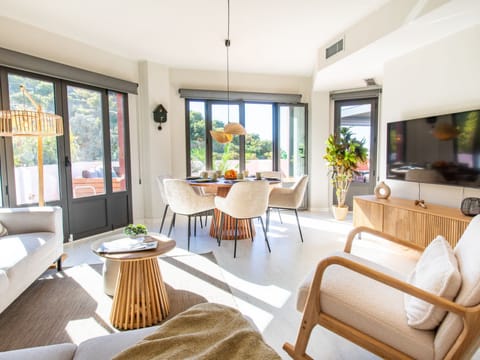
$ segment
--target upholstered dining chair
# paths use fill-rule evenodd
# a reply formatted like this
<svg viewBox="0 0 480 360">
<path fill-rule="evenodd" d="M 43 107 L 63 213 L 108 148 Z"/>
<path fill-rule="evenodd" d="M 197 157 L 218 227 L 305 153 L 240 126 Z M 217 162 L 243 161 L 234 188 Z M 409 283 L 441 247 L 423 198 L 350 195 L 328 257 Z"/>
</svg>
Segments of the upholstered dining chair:
<svg viewBox="0 0 480 360">
<path fill-rule="evenodd" d="M 160 176 L 156 177 L 156 181 L 160 194 L 161 199 L 164 205 L 165 205 L 161 223 L 159 231 L 159 233 L 161 233 L 163 228 L 166 216 L 169 206 L 168 200 L 165 191 L 163 180 L 171 177 L 169 176 L 162 175 L 164 176 Z"/>
<path fill-rule="evenodd" d="M 352 243 L 358 234 L 365 232 L 416 250 L 422 250 L 417 245 L 365 227 L 356 228 L 350 232 L 343 252 L 335 253 L 319 262 L 315 270 L 301 286 L 297 298 L 297 308 L 303 315 L 295 346 L 285 342 L 284 348 L 293 359 L 312 359 L 305 353 L 314 326 L 320 325 L 380 356 L 389 359 L 470 359 L 480 344 L 480 262 L 478 256 L 480 252 L 480 214 L 470 222 L 453 250 L 443 236 L 437 236 L 423 251 L 411 274 L 407 276 L 400 274 L 388 267 L 351 254 Z M 397 259 L 406 256 L 399 253 Z"/>
<path fill-rule="evenodd" d="M 300 206 L 304 198 L 304 196 L 308 182 L 308 175 L 304 175 L 297 179 L 297 180 L 293 186 L 289 188 L 277 187 L 272 188 L 269 198 L 267 214 L 267 232 L 268 232 L 270 220 L 270 210 L 273 209 L 283 210 L 287 209 L 289 210 L 293 210 L 295 213 L 297 224 L 299 231 L 301 240 L 303 243 L 303 236 L 300 225 L 297 210 Z"/>
<path fill-rule="evenodd" d="M 179 179 L 164 179 L 163 181 L 165 192 L 170 209 L 174 212 L 171 224 L 169 229 L 168 236 L 170 236 L 173 227 L 175 223 L 176 214 L 188 216 L 188 251 L 190 248 L 191 226 L 191 217 L 201 216 L 208 212 L 212 212 L 215 207 L 214 198 L 213 196 L 203 196 L 197 193 L 187 181 Z M 213 218 L 213 223 L 215 227 L 215 219 Z"/>
<path fill-rule="evenodd" d="M 218 233 L 218 245 L 220 246 L 223 234 L 225 214 L 230 216 L 235 219 L 234 250 L 234 259 L 236 256 L 238 228 L 238 219 L 246 219 L 250 220 L 256 218 L 260 219 L 265 239 L 269 252 L 271 251 L 262 216 L 266 213 L 270 188 L 268 181 L 245 181 L 234 184 L 231 188 L 226 197 L 215 196 L 215 204 L 216 208 L 221 211 L 220 225 Z M 252 226 L 250 221 L 248 226 Z"/>
</svg>

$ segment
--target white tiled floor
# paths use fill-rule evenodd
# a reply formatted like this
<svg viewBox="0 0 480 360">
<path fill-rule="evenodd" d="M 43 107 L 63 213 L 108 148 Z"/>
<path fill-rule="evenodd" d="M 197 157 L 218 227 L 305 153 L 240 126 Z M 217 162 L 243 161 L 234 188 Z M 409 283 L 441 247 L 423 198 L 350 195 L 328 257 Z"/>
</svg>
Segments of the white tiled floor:
<svg viewBox="0 0 480 360">
<path fill-rule="evenodd" d="M 223 241 L 219 248 L 216 241 L 208 235 L 208 230 L 197 228 L 197 237 L 191 237 L 191 251 L 198 253 L 213 251 L 218 262 L 224 272 L 224 276 L 231 289 L 238 307 L 243 313 L 254 321 L 268 343 L 285 359 L 290 359 L 282 349 L 283 342 L 294 342 L 302 316 L 295 308 L 297 288 L 301 282 L 320 260 L 331 252 L 343 249 L 346 234 L 352 227 L 351 216 L 344 222 L 335 221 L 329 213 L 299 212 L 305 243 L 301 243 L 293 212 L 282 212 L 282 225 L 277 215 L 273 212 L 269 235 L 272 252 L 268 253 L 259 221 L 254 221 L 257 233 L 253 243 L 249 240 L 238 241 L 237 258 L 233 259 L 233 241 Z M 309 353 L 314 359 L 372 359 L 376 357 L 370 353 L 320 327 L 316 327 L 311 338 Z M 376 239 L 365 239 L 355 242 L 354 252 L 378 260 L 387 261 L 395 267 L 395 253 L 407 250 L 394 247 L 381 248 Z M 99 262 L 98 258 L 90 251 L 91 241 L 79 240 L 66 246 L 68 255 L 65 265 L 70 266 L 87 262 Z M 177 246 L 186 250 L 187 244 L 186 217 L 177 216 L 177 223 L 171 237 L 177 241 Z M 147 224 L 150 231 L 159 231 L 159 223 Z M 412 257 L 412 265 L 417 254 L 410 253 Z M 162 232 L 167 233 L 168 226 Z M 170 218 L 165 223 L 170 224 Z M 397 269 L 404 271 L 409 269 Z"/>
</svg>

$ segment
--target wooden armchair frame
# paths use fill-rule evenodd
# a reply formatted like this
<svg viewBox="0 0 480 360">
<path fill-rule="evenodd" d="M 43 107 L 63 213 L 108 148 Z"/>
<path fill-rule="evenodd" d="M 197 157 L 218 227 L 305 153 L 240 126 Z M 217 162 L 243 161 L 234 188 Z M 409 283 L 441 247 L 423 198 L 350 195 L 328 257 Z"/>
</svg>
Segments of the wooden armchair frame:
<svg viewBox="0 0 480 360">
<path fill-rule="evenodd" d="M 390 359 L 412 359 L 408 355 L 396 349 L 333 317 L 322 312 L 320 301 L 320 293 L 322 278 L 325 271 L 330 265 L 339 265 L 361 274 L 432 304 L 443 308 L 460 316 L 463 321 L 463 330 L 447 353 L 444 359 L 457 359 L 470 358 L 480 343 L 480 305 L 472 307 L 465 307 L 411 285 L 405 282 L 356 262 L 339 256 L 332 256 L 323 260 L 318 264 L 311 284 L 303 313 L 303 317 L 295 345 L 286 342 L 282 348 L 294 359 L 312 359 L 306 352 L 309 339 L 314 326 L 320 325 L 366 349 L 382 357 Z M 349 233 L 345 247 L 345 252 L 350 252 L 353 241 L 357 234 L 366 232 L 414 249 L 421 250 L 422 248 L 389 235 L 364 227 L 359 227 L 354 229 Z"/>
</svg>

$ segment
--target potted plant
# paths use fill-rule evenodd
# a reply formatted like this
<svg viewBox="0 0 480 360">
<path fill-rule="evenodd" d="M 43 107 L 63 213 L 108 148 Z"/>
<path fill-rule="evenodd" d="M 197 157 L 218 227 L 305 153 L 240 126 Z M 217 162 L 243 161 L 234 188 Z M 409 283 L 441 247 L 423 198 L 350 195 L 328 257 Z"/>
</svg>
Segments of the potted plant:
<svg viewBox="0 0 480 360">
<path fill-rule="evenodd" d="M 366 161 L 368 149 L 365 146 L 365 139 L 359 140 L 354 137 L 350 127 L 342 127 L 338 133 L 332 134 L 328 137 L 326 144 L 326 153 L 323 157 L 327 162 L 332 183 L 334 187 L 337 200 L 337 206 L 333 206 L 334 217 L 339 220 L 344 220 L 348 212 L 348 207 L 345 203 L 347 194 L 354 175 L 357 174 L 356 168 L 358 164 Z"/>
<path fill-rule="evenodd" d="M 146 226 L 142 224 L 128 224 L 124 229 L 124 233 L 129 236 L 129 237 L 134 238 L 148 234 L 148 230 Z"/>
</svg>

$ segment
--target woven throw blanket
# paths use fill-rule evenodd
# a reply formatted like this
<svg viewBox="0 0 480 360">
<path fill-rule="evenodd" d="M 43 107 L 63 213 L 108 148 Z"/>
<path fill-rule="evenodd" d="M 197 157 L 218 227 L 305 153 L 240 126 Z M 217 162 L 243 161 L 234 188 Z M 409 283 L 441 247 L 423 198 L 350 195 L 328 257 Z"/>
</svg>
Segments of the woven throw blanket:
<svg viewBox="0 0 480 360">
<path fill-rule="evenodd" d="M 238 310 L 223 305 L 211 303 L 203 303 L 194 306 L 187 310 L 177 315 L 163 324 L 157 331 L 135 345 L 116 355 L 115 360 L 189 359 L 218 359 L 241 360 L 250 359 L 277 360 L 281 358 L 274 350 L 263 341 L 262 337 L 243 316 Z"/>
</svg>

